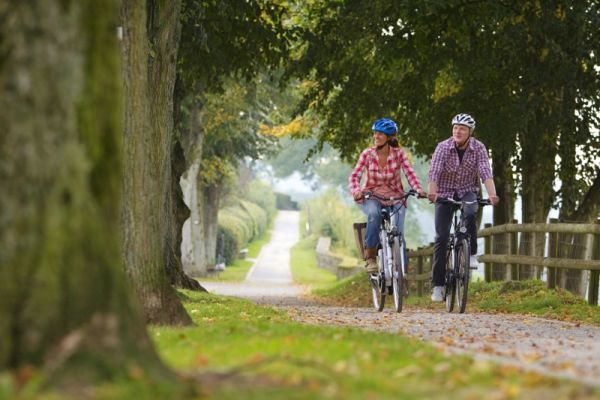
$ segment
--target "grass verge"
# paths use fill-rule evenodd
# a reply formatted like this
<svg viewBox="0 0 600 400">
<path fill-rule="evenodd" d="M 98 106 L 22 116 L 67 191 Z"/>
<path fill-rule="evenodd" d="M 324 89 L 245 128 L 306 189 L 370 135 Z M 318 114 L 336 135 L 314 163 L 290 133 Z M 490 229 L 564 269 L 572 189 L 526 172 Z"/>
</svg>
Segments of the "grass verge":
<svg viewBox="0 0 600 400">
<path fill-rule="evenodd" d="M 17 378 L 5 373 L 0 375 L 0 398 L 33 399 L 67 399 L 76 398 L 111 399 L 176 399 L 203 398 L 226 399 L 423 399 L 595 399 L 600 393 L 574 383 L 547 378 L 534 373 L 485 361 L 475 361 L 465 356 L 447 356 L 429 344 L 397 334 L 364 331 L 353 328 L 305 325 L 294 322 L 284 312 L 238 299 L 188 291 L 180 291 L 180 296 L 195 325 L 188 327 L 150 327 L 149 333 L 160 356 L 166 364 L 181 375 L 181 384 L 177 386 L 158 384 L 145 379 L 141 370 L 133 370 L 129 378 L 92 388 L 73 396 L 63 393 L 45 393 L 35 382 L 16 387 Z"/>
<path fill-rule="evenodd" d="M 517 369 L 469 359 L 463 356 L 448 357 L 429 345 L 397 334 L 363 331 L 347 327 L 335 327 L 304 325 L 293 322 L 285 313 L 237 299 L 192 292 L 182 292 L 183 302 L 197 326 L 185 328 L 153 327 L 150 332 L 161 356 L 171 367 L 187 373 L 206 377 L 217 373 L 221 378 L 205 381 L 204 390 L 209 397 L 223 399 L 314 399 L 326 398 L 345 399 L 437 398 L 441 399 L 488 398 L 587 398 L 589 391 L 572 384 L 545 378 L 535 373 L 525 373 Z"/>
<path fill-rule="evenodd" d="M 313 236 L 308 236 L 303 238 L 295 245 L 290 249 L 290 266 L 293 278 L 296 283 L 318 286 L 334 282 L 337 277 L 330 272 L 317 267 L 316 260 L 316 252 L 315 250 L 317 238 Z"/>
<path fill-rule="evenodd" d="M 470 283 L 467 312 L 483 312 L 514 313 L 531 315 L 570 322 L 586 323 L 600 326 L 600 307 L 588 305 L 584 299 L 569 292 L 561 289 L 547 289 L 545 283 L 541 281 L 528 280 L 530 281 L 515 281 L 486 283 L 481 281 Z M 366 277 L 360 274 L 327 286 L 313 290 L 313 295 L 327 304 L 334 304 L 367 307 L 371 305 L 371 291 Z M 443 304 L 432 304 L 428 296 L 410 296 L 405 303 L 425 308 L 439 309 L 444 308 Z"/>
</svg>

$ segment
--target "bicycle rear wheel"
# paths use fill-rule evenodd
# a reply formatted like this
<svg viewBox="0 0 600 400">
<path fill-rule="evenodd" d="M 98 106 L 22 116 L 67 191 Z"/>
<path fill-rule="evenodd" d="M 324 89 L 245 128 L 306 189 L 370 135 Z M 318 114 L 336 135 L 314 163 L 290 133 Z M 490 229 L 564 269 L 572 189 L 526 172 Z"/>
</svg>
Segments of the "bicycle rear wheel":
<svg viewBox="0 0 600 400">
<path fill-rule="evenodd" d="M 456 269 L 458 273 L 456 277 L 456 297 L 458 305 L 458 309 L 459 313 L 464 313 L 466 307 L 468 295 L 468 287 L 470 276 L 470 268 L 469 264 L 470 250 L 469 242 L 465 239 L 461 239 L 456 249 L 457 267 Z"/>
<path fill-rule="evenodd" d="M 393 274 L 392 279 L 394 304 L 396 312 L 401 312 L 403 305 L 404 269 L 404 257 L 403 255 L 404 251 L 403 242 L 397 237 L 395 237 L 392 244 Z"/>
<path fill-rule="evenodd" d="M 446 273 L 445 296 L 446 309 L 449 313 L 453 311 L 455 301 L 456 291 L 456 280 L 454 274 L 454 254 L 451 250 L 447 252 Z"/>
</svg>

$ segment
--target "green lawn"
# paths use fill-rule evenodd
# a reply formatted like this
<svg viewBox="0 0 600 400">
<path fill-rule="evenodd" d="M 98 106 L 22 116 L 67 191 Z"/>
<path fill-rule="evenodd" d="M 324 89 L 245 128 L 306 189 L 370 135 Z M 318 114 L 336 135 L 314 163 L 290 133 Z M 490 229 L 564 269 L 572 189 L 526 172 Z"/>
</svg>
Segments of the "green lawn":
<svg viewBox="0 0 600 400">
<path fill-rule="evenodd" d="M 44 380 L 30 375 L 26 384 L 17 389 L 16 377 L 0 373 L 0 399 L 137 399 L 271 399 L 506 399 L 594 399 L 600 397 L 600 392 L 571 382 L 557 380 L 486 361 L 475 361 L 465 356 L 447 356 L 429 344 L 399 334 L 365 331 L 349 327 L 334 327 L 305 325 L 292 321 L 284 312 L 239 299 L 189 291 L 180 291 L 180 296 L 195 325 L 190 327 L 149 327 L 149 333 L 162 360 L 181 377 L 177 384 L 158 383 L 146 377 L 140 367 L 132 368 L 128 377 L 69 396 L 64 393 L 46 393 L 42 391 Z M 357 279 L 344 281 L 343 285 L 360 285 L 363 280 Z M 481 294 L 480 288 L 474 288 L 475 293 Z"/>
<path fill-rule="evenodd" d="M 336 276 L 330 272 L 317 267 L 316 258 L 316 251 L 315 251 L 317 239 L 313 236 L 307 236 L 299 241 L 290 251 L 290 265 L 293 278 L 296 283 L 319 286 L 325 284 L 335 282 Z"/>
<path fill-rule="evenodd" d="M 346 399 L 411 399 L 434 398 L 442 399 L 519 398 L 528 399 L 585 398 L 600 394 L 568 383 L 545 378 L 535 373 L 526 373 L 514 368 L 498 366 L 489 362 L 474 361 L 464 356 L 448 357 L 427 344 L 401 335 L 363 331 L 347 327 L 310 326 L 293 322 L 282 312 L 237 299 L 187 291 L 182 293 L 184 304 L 197 326 L 186 328 L 153 327 L 150 332 L 161 356 L 169 366 L 187 374 L 194 373 L 202 376 L 219 372 L 225 374 L 222 381 L 213 380 L 202 389 L 216 399 L 318 399 L 323 398 Z"/>
</svg>

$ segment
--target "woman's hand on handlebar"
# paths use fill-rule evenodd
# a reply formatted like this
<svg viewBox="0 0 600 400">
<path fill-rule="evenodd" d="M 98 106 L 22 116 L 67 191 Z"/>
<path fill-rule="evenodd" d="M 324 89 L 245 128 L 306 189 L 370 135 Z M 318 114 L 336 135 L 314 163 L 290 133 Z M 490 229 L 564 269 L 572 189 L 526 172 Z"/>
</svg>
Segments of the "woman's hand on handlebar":
<svg viewBox="0 0 600 400">
<path fill-rule="evenodd" d="M 361 200 L 363 197 L 363 193 L 360 191 L 358 191 L 353 193 L 353 197 L 355 201 Z"/>
<path fill-rule="evenodd" d="M 417 191 L 418 194 L 418 198 L 427 198 L 428 196 L 426 192 L 425 192 L 421 189 Z"/>
</svg>

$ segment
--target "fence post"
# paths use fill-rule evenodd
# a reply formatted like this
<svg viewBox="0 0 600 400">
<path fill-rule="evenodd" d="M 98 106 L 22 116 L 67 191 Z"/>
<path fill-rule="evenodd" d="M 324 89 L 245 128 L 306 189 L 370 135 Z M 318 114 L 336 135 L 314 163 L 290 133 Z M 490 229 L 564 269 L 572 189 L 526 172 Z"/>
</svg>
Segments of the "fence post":
<svg viewBox="0 0 600 400">
<path fill-rule="evenodd" d="M 600 275 L 600 271 L 596 270 L 592 270 L 590 273 L 588 288 L 588 304 L 598 306 L 598 295 Z M 593 236 L 592 253 L 592 259 L 600 260 L 600 235 L 597 234 Z M 594 223 L 600 224 L 600 218 Z"/>
<path fill-rule="evenodd" d="M 492 281 L 492 264 L 488 262 L 484 262 L 484 281 L 488 283 Z M 492 254 L 492 241 L 493 235 L 488 235 L 484 237 L 484 254 Z M 483 228 L 488 228 L 493 225 L 490 223 L 485 223 Z"/>
<path fill-rule="evenodd" d="M 507 245 L 508 249 L 507 254 L 512 255 L 517 254 L 519 246 L 518 245 L 518 232 L 507 232 L 507 238 L 508 242 Z M 506 280 L 519 280 L 519 268 L 518 264 L 506 264 Z M 519 222 L 514 218 L 510 223 L 516 224 Z"/>
<path fill-rule="evenodd" d="M 549 236 L 548 257 L 553 258 L 558 258 L 558 233 L 549 232 Z M 555 289 L 557 281 L 557 268 L 553 267 L 548 267 L 547 284 L 548 289 Z M 558 223 L 558 218 L 550 218 L 549 223 L 554 224 Z"/>
</svg>

